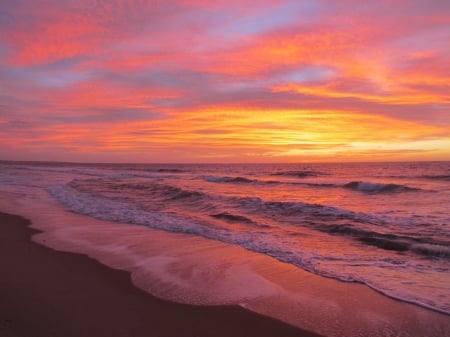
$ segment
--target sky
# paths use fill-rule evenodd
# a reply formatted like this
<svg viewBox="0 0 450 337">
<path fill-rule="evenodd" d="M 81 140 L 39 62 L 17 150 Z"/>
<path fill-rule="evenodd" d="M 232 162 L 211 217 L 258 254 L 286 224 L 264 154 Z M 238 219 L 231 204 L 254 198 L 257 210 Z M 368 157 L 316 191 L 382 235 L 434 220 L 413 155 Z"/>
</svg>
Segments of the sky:
<svg viewBox="0 0 450 337">
<path fill-rule="evenodd" d="M 450 0 L 367 1 L 353 0 L 251 0 L 173 0 L 135 1 L 73 0 L 16 0 L 0 1 L 0 159 L 93 162 L 225 162 L 310 162 L 450 160 Z"/>
</svg>

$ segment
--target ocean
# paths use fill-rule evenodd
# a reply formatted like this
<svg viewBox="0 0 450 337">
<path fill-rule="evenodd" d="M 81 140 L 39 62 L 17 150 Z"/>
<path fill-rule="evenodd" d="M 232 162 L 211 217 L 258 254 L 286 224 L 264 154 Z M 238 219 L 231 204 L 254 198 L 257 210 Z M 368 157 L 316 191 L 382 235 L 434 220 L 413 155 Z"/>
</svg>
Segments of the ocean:
<svg viewBox="0 0 450 337">
<path fill-rule="evenodd" d="M 363 163 L 295 164 L 89 164 L 14 162 L 0 162 L 0 194 L 21 200 L 22 205 L 42 207 L 42 203 L 55 204 L 61 214 L 78 214 L 88 218 L 114 223 L 121 228 L 139 228 L 140 233 L 144 230 L 157 230 L 196 240 L 201 254 L 208 255 L 208 245 L 199 242 L 216 242 L 266 256 L 281 264 L 326 278 L 367 286 L 384 296 L 450 315 L 450 162 Z M 200 291 L 192 298 L 175 290 L 173 284 L 163 290 L 153 288 L 149 291 L 172 299 L 170 292 L 177 293 L 178 301 L 197 304 L 228 304 L 226 288 L 216 302 L 207 302 L 215 296 L 213 290 L 202 300 Z M 132 249 L 134 240 L 139 241 L 141 233 L 127 240 L 126 249 Z M 151 260 L 153 267 L 169 262 L 165 259 Z M 98 241 L 102 234 L 92 226 L 90 235 L 95 235 Z M 108 243 L 109 251 L 117 251 L 112 238 Z M 144 265 L 145 258 L 135 256 L 139 261 L 134 265 Z M 70 237 L 70 231 L 66 227 L 64 235 Z M 196 275 L 205 279 L 209 275 Z"/>
</svg>

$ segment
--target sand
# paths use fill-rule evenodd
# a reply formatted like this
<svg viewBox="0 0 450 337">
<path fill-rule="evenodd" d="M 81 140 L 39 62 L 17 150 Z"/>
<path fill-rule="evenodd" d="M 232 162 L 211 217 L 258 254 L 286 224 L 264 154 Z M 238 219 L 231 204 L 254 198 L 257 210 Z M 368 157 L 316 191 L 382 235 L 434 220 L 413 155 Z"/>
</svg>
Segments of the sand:
<svg viewBox="0 0 450 337">
<path fill-rule="evenodd" d="M 246 310 L 237 306 L 216 306 L 212 307 L 184 305 L 158 299 L 132 286 L 129 273 L 111 269 L 84 255 L 56 251 L 33 242 L 29 238 L 38 231 L 28 227 L 29 221 L 21 217 L 0 213 L 0 337 L 7 337 L 146 337 L 153 336 L 157 337 L 246 336 L 272 336 L 276 337 L 299 336 L 319 336 L 284 323 Z"/>
</svg>

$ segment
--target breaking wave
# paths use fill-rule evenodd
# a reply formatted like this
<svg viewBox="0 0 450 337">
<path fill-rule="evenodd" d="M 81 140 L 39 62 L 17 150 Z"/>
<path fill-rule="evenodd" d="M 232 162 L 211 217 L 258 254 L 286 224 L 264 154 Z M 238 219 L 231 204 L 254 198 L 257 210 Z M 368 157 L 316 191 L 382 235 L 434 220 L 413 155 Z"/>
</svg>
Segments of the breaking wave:
<svg viewBox="0 0 450 337">
<path fill-rule="evenodd" d="M 270 218 L 275 216 L 281 225 L 302 226 L 332 235 L 343 235 L 365 244 L 377 247 L 381 249 L 402 252 L 409 251 L 423 256 L 445 258 L 450 258 L 450 243 L 444 242 L 437 242 L 430 238 L 417 238 L 377 232 L 363 228 L 363 223 L 374 223 L 375 218 L 363 213 L 357 213 L 329 206 L 296 202 L 267 202 L 259 198 L 251 198 L 247 197 L 228 200 L 239 204 L 245 214 L 256 214 L 260 216 Z M 177 218 L 168 217 L 158 213 L 148 213 L 137 205 L 126 202 L 96 197 L 77 190 L 75 185 L 71 184 L 50 189 L 50 193 L 54 198 L 67 206 L 71 211 L 107 220 L 146 225 L 154 228 L 177 232 L 194 233 L 209 238 L 227 242 L 240 244 L 242 238 L 236 236 L 231 240 L 230 236 L 223 234 L 229 230 L 222 228 L 215 228 L 213 224 L 201 222 L 182 221 L 183 213 L 178 214 Z M 195 191 L 189 191 L 170 186 L 154 184 L 154 190 L 165 194 L 166 202 L 189 199 L 199 199 L 203 197 L 202 193 Z M 247 216 L 233 214 L 228 212 L 221 212 L 208 215 L 211 217 L 233 223 L 243 223 L 267 228 L 270 226 L 262 226 Z M 256 247 L 250 247 L 255 251 L 265 252 Z M 272 256 L 282 259 L 284 258 L 272 252 Z M 270 249 L 266 241 L 264 245 L 265 249 Z M 142 186 L 132 186 L 136 188 L 145 188 Z"/>
<path fill-rule="evenodd" d="M 343 185 L 344 188 L 355 190 L 368 193 L 389 193 L 396 192 L 415 191 L 419 190 L 419 189 L 397 184 L 389 183 L 378 183 L 359 181 L 353 181 Z"/>
<path fill-rule="evenodd" d="M 349 258 L 333 252 L 326 256 L 319 252 L 303 246 L 305 237 L 320 237 L 323 242 L 344 242 L 362 249 L 369 249 L 377 256 L 406 255 L 412 261 L 415 254 L 420 260 L 426 259 L 446 263 L 450 256 L 450 243 L 440 236 L 417 234 L 412 230 L 398 230 L 393 232 L 385 218 L 377 215 L 336 207 L 304 202 L 265 199 L 251 196 L 234 196 L 215 192 L 212 185 L 203 183 L 208 189 L 199 188 L 189 182 L 183 182 L 183 187 L 176 185 L 176 177 L 166 183 L 161 179 L 150 181 L 146 178 L 138 180 L 133 176 L 130 180 L 114 179 L 108 176 L 101 179 L 74 179 L 69 184 L 52 187 L 48 190 L 53 198 L 65 205 L 68 210 L 101 219 L 124 223 L 142 225 L 171 232 L 188 233 L 219 241 L 238 245 L 250 250 L 271 256 L 279 260 L 322 275 L 348 281 L 355 281 L 365 283 L 383 292 L 382 281 L 372 285 L 370 277 L 344 272 L 335 268 L 327 269 L 319 265 L 317 261 Z M 344 184 L 301 181 L 293 183 L 310 185 L 317 187 L 343 188 L 369 193 L 384 193 L 416 190 L 404 185 L 372 183 L 357 181 Z M 208 176 L 196 175 L 197 178 L 216 183 L 257 184 L 265 181 L 237 176 L 228 176 Z M 387 268 L 392 268 L 392 264 L 386 263 Z M 410 300 L 409 296 L 404 296 L 405 300 Z"/>
<path fill-rule="evenodd" d="M 389 183 L 379 183 L 359 181 L 354 181 L 344 184 L 339 184 L 331 182 L 298 182 L 288 181 L 266 180 L 262 180 L 252 179 L 240 176 L 236 177 L 231 177 L 227 176 L 223 177 L 213 176 L 204 176 L 203 178 L 205 181 L 217 183 L 247 183 L 270 184 L 278 184 L 297 185 L 306 186 L 314 188 L 344 188 L 371 194 L 384 193 L 406 192 L 417 191 L 420 189 L 399 184 Z M 291 172 L 283 172 L 276 175 L 291 175 Z"/>
<path fill-rule="evenodd" d="M 166 184 L 156 183 L 128 183 L 110 184 L 106 181 L 96 179 L 80 180 L 75 179 L 68 185 L 82 192 L 92 192 L 92 187 L 97 190 L 101 186 L 101 190 L 109 189 L 118 190 L 125 193 L 126 190 L 137 190 L 144 191 L 145 200 L 151 204 L 157 205 L 155 211 L 162 210 L 179 200 L 184 202 L 177 208 L 180 215 L 192 211 L 200 213 L 209 212 L 210 217 L 223 220 L 229 223 L 240 223 L 268 227 L 264 225 L 260 225 L 251 218 L 257 216 L 262 219 L 269 219 L 276 218 L 278 223 L 283 226 L 299 226 L 334 235 L 340 235 L 348 237 L 365 244 L 383 249 L 401 252 L 408 251 L 421 255 L 450 258 L 450 244 L 442 242 L 437 242 L 430 238 L 417 239 L 413 237 L 382 233 L 367 228 L 372 224 L 378 227 L 386 225 L 385 221 L 362 212 L 355 212 L 335 207 L 309 203 L 281 201 L 265 201 L 261 198 L 249 197 L 231 197 L 219 195 L 212 195 L 193 190 L 188 190 Z M 404 190 L 406 186 L 390 184 L 369 184 L 371 193 Z M 230 209 L 238 210 L 236 215 L 225 210 L 210 214 L 209 211 L 220 209 L 224 205 Z M 225 179 L 219 181 L 233 182 L 242 177 Z M 351 182 L 352 186 L 359 186 L 361 182 Z M 128 222 L 136 223 L 136 219 L 128 219 Z M 85 185 L 93 184 L 91 187 Z"/>
</svg>

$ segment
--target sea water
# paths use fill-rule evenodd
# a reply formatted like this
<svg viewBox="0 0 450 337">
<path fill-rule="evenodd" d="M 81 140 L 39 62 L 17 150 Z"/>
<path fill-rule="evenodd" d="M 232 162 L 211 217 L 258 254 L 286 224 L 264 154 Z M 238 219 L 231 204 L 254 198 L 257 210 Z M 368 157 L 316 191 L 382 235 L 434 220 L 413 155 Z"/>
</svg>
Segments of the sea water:
<svg viewBox="0 0 450 337">
<path fill-rule="evenodd" d="M 265 255 L 292 266 L 324 277 L 363 284 L 387 296 L 450 315 L 450 162 L 312 164 L 170 164 L 89 164 L 0 162 L 0 188 L 5 192 L 26 195 L 35 190 L 45 194 L 71 212 L 102 220 L 113 221 L 125 226 L 134 225 L 211 240 Z"/>
</svg>

